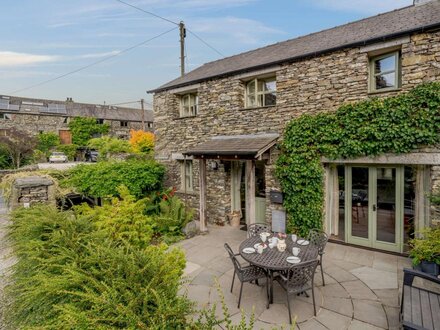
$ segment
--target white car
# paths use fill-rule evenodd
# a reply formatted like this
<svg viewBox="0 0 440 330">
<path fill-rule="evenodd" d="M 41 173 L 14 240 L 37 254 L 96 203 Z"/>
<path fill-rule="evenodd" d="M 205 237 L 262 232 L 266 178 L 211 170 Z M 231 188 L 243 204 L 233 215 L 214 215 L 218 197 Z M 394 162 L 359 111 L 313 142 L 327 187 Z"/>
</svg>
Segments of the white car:
<svg viewBox="0 0 440 330">
<path fill-rule="evenodd" d="M 49 158 L 49 162 L 51 163 L 58 162 L 68 162 L 68 157 L 62 152 L 52 152 L 52 153 Z"/>
</svg>

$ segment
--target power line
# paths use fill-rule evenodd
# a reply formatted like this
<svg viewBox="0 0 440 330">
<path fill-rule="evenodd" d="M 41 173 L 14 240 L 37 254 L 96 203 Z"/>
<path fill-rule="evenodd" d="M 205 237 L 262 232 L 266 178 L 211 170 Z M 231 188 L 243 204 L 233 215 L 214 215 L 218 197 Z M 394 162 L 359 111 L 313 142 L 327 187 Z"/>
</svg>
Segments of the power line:
<svg viewBox="0 0 440 330">
<path fill-rule="evenodd" d="M 173 24 L 178 25 L 180 24 L 178 23 L 161 16 L 133 5 L 124 1 L 120 0 L 116 0 L 116 1 L 126 5 L 143 12 Z M 225 57 L 225 55 L 223 54 L 214 47 L 204 40 L 199 36 L 193 32 L 186 28 L 186 30 L 196 37 L 196 38 L 208 47 L 218 54 L 223 57 Z"/>
<path fill-rule="evenodd" d="M 133 5 L 129 3 L 125 2 L 121 0 L 116 0 L 116 1 L 126 5 L 143 12 L 155 17 L 163 20 L 176 25 L 177 25 L 178 27 L 179 23 L 173 21 L 169 19 L 168 19 L 156 14 L 149 11 L 147 11 L 139 7 Z"/>
<path fill-rule="evenodd" d="M 109 106 L 116 106 L 120 105 L 133 104 L 142 102 L 139 100 L 135 100 L 137 101 L 130 101 L 118 103 L 110 104 L 107 105 Z"/>
<path fill-rule="evenodd" d="M 125 49 L 115 54 L 105 57 L 102 59 L 91 63 L 87 65 L 82 67 L 66 73 L 58 76 L 41 82 L 21 89 L 16 90 L 8 94 L 11 95 L 31 89 L 48 83 L 62 78 L 81 71 L 116 57 L 128 52 L 132 50 L 148 43 L 178 28 L 176 27 L 161 33 L 157 35 L 142 42 Z"/>
<path fill-rule="evenodd" d="M 223 57 L 225 57 L 225 55 L 223 54 L 207 42 L 205 41 L 199 36 L 187 28 L 187 31 L 194 36 L 208 47 L 214 51 L 218 54 Z"/>
</svg>

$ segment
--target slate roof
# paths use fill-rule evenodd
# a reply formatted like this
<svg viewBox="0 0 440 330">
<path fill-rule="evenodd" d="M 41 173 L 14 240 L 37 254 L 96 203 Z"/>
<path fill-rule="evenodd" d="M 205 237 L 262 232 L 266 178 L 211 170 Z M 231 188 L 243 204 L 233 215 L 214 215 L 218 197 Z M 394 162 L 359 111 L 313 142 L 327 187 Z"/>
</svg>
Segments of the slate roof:
<svg viewBox="0 0 440 330">
<path fill-rule="evenodd" d="M 171 81 L 149 92 L 156 92 L 197 83 L 212 78 L 225 76 L 264 68 L 321 54 L 334 51 L 341 48 L 354 47 L 394 38 L 440 26 L 440 0 L 434 0 L 425 4 L 410 6 L 357 21 L 275 44 L 208 63 L 201 66 L 181 77 Z"/>
<path fill-rule="evenodd" d="M 205 142 L 200 143 L 192 149 L 184 153 L 184 155 L 207 158 L 225 157 L 248 158 L 255 158 L 266 151 L 275 144 L 279 136 L 278 134 L 261 134 L 259 135 L 246 135 L 224 136 L 216 136 Z"/>
<path fill-rule="evenodd" d="M 8 96 L 0 96 L 1 101 L 8 105 L 7 107 L 0 107 L 0 112 L 16 113 L 21 114 L 50 115 L 73 117 L 91 117 L 110 120 L 133 121 L 142 121 L 142 116 L 144 115 L 145 122 L 153 122 L 154 116 L 152 110 L 146 110 L 144 114 L 143 114 L 141 109 L 113 106 L 71 102 L 67 102 L 56 100 L 39 99 Z M 63 106 L 61 111 L 57 112 L 51 112 L 48 108 L 49 105 L 59 105 Z M 40 104 L 38 105 L 31 105 L 30 103 Z M 25 105 L 22 103 L 26 101 Z"/>
</svg>

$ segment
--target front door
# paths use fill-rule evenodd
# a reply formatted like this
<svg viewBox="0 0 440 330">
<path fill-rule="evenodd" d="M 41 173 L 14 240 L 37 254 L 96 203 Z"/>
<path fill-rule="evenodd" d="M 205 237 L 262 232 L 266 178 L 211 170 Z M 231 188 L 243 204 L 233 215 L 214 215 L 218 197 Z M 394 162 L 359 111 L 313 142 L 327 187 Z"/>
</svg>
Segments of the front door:
<svg viewBox="0 0 440 330">
<path fill-rule="evenodd" d="M 346 193 L 345 197 L 346 235 L 346 241 L 350 243 L 385 250 L 397 252 L 402 252 L 403 220 L 403 196 L 404 192 L 403 183 L 404 176 L 403 167 L 399 166 L 346 166 Z"/>
</svg>

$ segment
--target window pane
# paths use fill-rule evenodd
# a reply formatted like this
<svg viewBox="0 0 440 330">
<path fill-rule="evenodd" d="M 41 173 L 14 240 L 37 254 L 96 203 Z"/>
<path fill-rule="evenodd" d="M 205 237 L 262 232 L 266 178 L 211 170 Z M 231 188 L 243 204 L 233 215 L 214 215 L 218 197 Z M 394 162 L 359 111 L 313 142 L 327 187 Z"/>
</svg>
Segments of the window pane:
<svg viewBox="0 0 440 330">
<path fill-rule="evenodd" d="M 258 98 L 257 106 L 263 106 L 264 104 L 264 94 L 260 94 L 259 93 Z"/>
<path fill-rule="evenodd" d="M 256 105 L 255 102 L 256 104 L 255 99 L 255 95 L 248 95 L 247 103 L 247 107 L 252 107 Z"/>
<path fill-rule="evenodd" d="M 257 91 L 260 92 L 264 91 L 265 89 L 265 82 L 261 80 L 257 80 L 257 87 L 258 85 Z"/>
<path fill-rule="evenodd" d="M 276 81 L 274 80 L 266 80 L 264 83 L 264 90 L 267 91 L 276 91 Z"/>
<path fill-rule="evenodd" d="M 255 80 L 252 81 L 247 84 L 247 89 L 248 95 L 256 94 L 255 93 Z"/>
<path fill-rule="evenodd" d="M 390 73 L 381 75 L 377 75 L 375 78 L 376 89 L 381 89 L 385 88 L 394 87 L 396 86 L 396 77 L 395 72 Z"/>
<path fill-rule="evenodd" d="M 263 105 L 267 106 L 271 106 L 276 104 L 276 93 L 267 93 L 269 94 L 265 94 L 265 104 Z"/>
<path fill-rule="evenodd" d="M 374 69 L 376 74 L 379 73 L 389 71 L 394 71 L 395 69 L 395 63 L 396 57 L 394 54 L 387 57 L 375 61 Z"/>
</svg>

